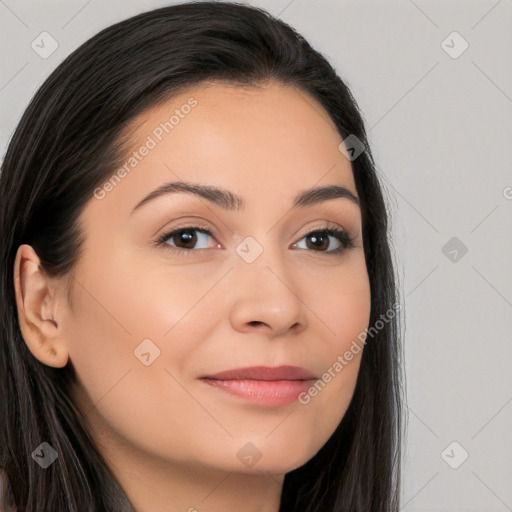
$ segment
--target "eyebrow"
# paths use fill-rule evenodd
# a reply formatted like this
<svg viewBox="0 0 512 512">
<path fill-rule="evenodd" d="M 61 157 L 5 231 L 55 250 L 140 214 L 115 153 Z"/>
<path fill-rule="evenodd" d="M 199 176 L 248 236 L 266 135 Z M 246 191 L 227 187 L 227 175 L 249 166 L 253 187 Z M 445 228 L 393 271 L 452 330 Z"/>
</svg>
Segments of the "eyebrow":
<svg viewBox="0 0 512 512">
<path fill-rule="evenodd" d="M 203 198 L 214 204 L 224 209 L 232 211 L 239 211 L 244 208 L 245 202 L 243 198 L 224 188 L 208 185 L 180 181 L 174 182 L 166 183 L 154 190 L 138 203 L 133 209 L 130 215 L 142 206 L 155 199 L 162 196 L 177 193 L 186 193 L 195 195 Z M 302 191 L 294 198 L 292 208 L 302 208 L 317 204 L 324 201 L 337 198 L 345 198 L 360 207 L 360 202 L 358 197 L 345 187 L 334 185 L 316 187 Z"/>
</svg>

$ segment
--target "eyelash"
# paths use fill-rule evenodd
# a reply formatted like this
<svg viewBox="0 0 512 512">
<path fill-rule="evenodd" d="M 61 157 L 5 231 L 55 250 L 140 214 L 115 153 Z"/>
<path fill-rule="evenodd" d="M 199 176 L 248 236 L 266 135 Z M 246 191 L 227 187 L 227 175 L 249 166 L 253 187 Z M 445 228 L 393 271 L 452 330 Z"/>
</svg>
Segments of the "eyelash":
<svg viewBox="0 0 512 512">
<path fill-rule="evenodd" d="M 300 240 L 314 234 L 321 234 L 333 236 L 341 242 L 342 247 L 334 250 L 326 251 L 315 251 L 311 249 L 305 249 L 332 256 L 341 256 L 348 249 L 356 247 L 355 240 L 345 231 L 333 226 L 329 226 L 326 228 L 322 228 L 313 230 L 305 234 Z M 197 231 L 214 238 L 213 233 L 208 229 L 197 226 L 184 226 L 163 234 L 157 241 L 157 246 L 164 246 L 165 249 L 171 251 L 176 254 L 186 254 L 199 250 L 197 249 L 188 249 L 180 248 L 169 245 L 166 241 L 174 235 L 183 231 Z"/>
</svg>

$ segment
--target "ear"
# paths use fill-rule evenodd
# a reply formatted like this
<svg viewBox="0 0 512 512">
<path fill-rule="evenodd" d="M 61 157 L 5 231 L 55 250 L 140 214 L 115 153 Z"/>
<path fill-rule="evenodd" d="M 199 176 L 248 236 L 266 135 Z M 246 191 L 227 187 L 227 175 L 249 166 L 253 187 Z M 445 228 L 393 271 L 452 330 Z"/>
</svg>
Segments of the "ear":
<svg viewBox="0 0 512 512">
<path fill-rule="evenodd" d="M 66 305 L 66 288 L 59 281 L 49 278 L 44 272 L 40 264 L 40 260 L 32 247 L 26 244 L 18 246 L 14 267 L 14 280 L 16 303 L 20 328 L 25 342 L 30 351 L 40 362 L 53 367 L 64 367 L 67 363 L 69 354 L 63 328 L 64 324 L 64 316 L 67 310 Z"/>
</svg>

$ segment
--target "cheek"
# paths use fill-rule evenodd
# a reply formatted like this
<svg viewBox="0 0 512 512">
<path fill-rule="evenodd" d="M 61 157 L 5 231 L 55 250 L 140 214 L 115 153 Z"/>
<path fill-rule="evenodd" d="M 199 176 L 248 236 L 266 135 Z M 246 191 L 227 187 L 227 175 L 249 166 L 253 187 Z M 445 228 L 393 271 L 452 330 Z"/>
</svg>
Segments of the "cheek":
<svg viewBox="0 0 512 512">
<path fill-rule="evenodd" d="M 363 259 L 345 268 L 337 276 L 333 275 L 328 284 L 321 287 L 317 295 L 316 307 L 323 324 L 323 353 L 321 359 L 323 363 L 323 373 L 317 382 L 303 398 L 302 402 L 305 406 L 317 410 L 317 427 L 327 438 L 332 433 L 343 417 L 352 397 L 357 380 L 362 355 L 364 348 L 365 332 L 369 325 L 371 302 L 371 291 L 366 267 Z"/>
<path fill-rule="evenodd" d="M 146 267 L 145 272 L 140 272 L 132 278 L 132 287 L 137 290 L 137 298 L 127 302 L 126 313 L 132 320 L 133 331 L 137 333 L 138 339 L 150 338 L 160 349 L 167 362 L 171 361 L 174 368 L 181 371 L 185 369 L 195 350 L 208 336 L 214 326 L 219 320 L 219 309 L 204 306 L 209 304 L 209 294 L 213 286 L 225 271 L 221 271 L 217 277 L 211 266 L 189 265 L 184 267 L 165 265 L 159 265 L 154 268 L 150 266 Z M 145 268 L 142 264 L 140 268 Z"/>
<path fill-rule="evenodd" d="M 189 322 L 199 309 L 204 319 L 204 311 L 198 306 L 201 298 L 208 293 L 215 279 L 211 272 L 202 271 L 198 266 L 189 266 L 190 270 L 169 266 L 148 264 L 147 260 L 129 254 L 125 255 L 122 252 L 114 257 L 115 263 L 109 262 L 94 270 L 83 270 L 79 279 L 85 286 L 77 286 L 75 294 L 77 329 L 90 337 L 88 331 L 102 332 L 103 344 L 109 344 L 120 353 L 124 351 L 132 352 L 143 339 L 150 338 L 156 345 L 165 347 L 182 324 L 187 324 L 191 329 L 189 343 L 196 339 L 193 329 L 200 333 L 202 322 Z M 178 342 L 177 349 L 185 344 Z M 93 345 L 100 340 L 92 340 Z"/>
<path fill-rule="evenodd" d="M 136 273 L 133 267 L 123 266 L 122 260 L 116 259 L 117 265 L 103 265 L 94 271 L 90 269 L 77 274 L 77 283 L 73 291 L 73 318 L 68 330 L 70 360 L 75 368 L 79 383 L 74 395 L 90 422 L 90 427 L 98 433 L 113 431 L 128 440 L 136 439 L 149 450 L 169 442 L 169 429 L 154 425 L 171 425 L 176 421 L 176 411 L 191 404 L 190 396 L 178 384 L 181 380 L 180 370 L 193 354 L 194 344 L 200 342 L 200 322 L 189 322 L 201 291 L 188 285 L 176 271 L 165 276 L 158 275 L 141 265 Z M 185 327 L 187 336 L 185 341 L 179 334 Z"/>
<path fill-rule="evenodd" d="M 330 348 L 337 354 L 346 350 L 351 346 L 353 340 L 363 339 L 362 334 L 368 326 L 371 306 L 371 293 L 369 279 L 364 261 L 361 257 L 337 275 L 333 275 L 329 281 L 328 285 L 322 287 L 321 310 L 325 312 L 323 319 L 326 326 L 326 330 L 330 335 L 325 336 Z"/>
<path fill-rule="evenodd" d="M 94 272 L 90 271 L 77 274 L 72 294 L 73 312 L 72 322 L 68 330 L 70 360 L 74 367 L 80 384 L 85 390 L 92 403 L 96 403 L 123 378 L 134 364 L 133 347 L 138 337 L 133 329 L 133 320 L 124 307 L 132 299 L 132 295 L 123 282 L 117 280 L 117 276 L 108 266 Z"/>
<path fill-rule="evenodd" d="M 175 383 L 165 370 L 172 368 L 179 376 L 193 358 L 195 349 L 207 336 L 210 328 L 218 319 L 213 310 L 207 311 L 201 307 L 200 300 L 209 290 L 215 280 L 211 273 L 202 272 L 198 266 L 188 272 L 173 267 L 153 266 L 141 260 L 124 258 L 122 251 L 108 262 L 98 258 L 103 263 L 94 268 L 85 261 L 78 274 L 73 293 L 73 319 L 68 331 L 70 358 L 82 385 L 93 404 L 100 400 L 113 406 L 104 412 L 113 417 L 125 407 L 144 402 L 152 412 L 161 410 L 161 404 L 169 400 L 169 383 Z M 107 394 L 118 397 L 113 405 Z"/>
</svg>

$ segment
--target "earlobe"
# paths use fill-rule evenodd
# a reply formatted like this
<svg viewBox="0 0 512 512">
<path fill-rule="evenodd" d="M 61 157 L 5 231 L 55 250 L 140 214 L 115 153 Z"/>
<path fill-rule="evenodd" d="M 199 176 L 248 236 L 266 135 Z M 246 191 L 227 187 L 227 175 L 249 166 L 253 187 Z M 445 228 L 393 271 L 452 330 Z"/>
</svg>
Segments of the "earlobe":
<svg viewBox="0 0 512 512">
<path fill-rule="evenodd" d="M 60 298 L 60 289 L 44 272 L 41 267 L 39 258 L 32 247 L 26 244 L 18 246 L 14 267 L 14 284 L 19 323 L 23 338 L 31 353 L 41 362 L 51 367 L 64 367 L 68 360 L 68 351 L 63 330 L 63 319 L 56 316 L 64 310 L 58 308 Z"/>
</svg>

